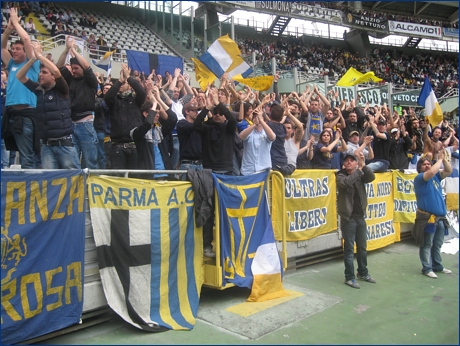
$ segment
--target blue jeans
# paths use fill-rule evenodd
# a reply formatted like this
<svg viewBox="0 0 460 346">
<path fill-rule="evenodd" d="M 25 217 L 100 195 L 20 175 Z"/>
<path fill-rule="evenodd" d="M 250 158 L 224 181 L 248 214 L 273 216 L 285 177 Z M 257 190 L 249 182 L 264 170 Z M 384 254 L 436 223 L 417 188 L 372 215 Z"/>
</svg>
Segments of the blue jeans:
<svg viewBox="0 0 460 346">
<path fill-rule="evenodd" d="M 442 264 L 441 253 L 441 248 L 444 241 L 445 228 L 443 220 L 439 220 L 436 226 L 435 233 L 424 233 L 424 246 L 420 247 L 419 251 L 419 255 L 422 265 L 422 273 L 425 274 L 431 271 L 437 272 L 438 271 L 442 271 L 444 268 Z"/>
<path fill-rule="evenodd" d="M 54 146 L 42 145 L 41 150 L 42 169 L 80 169 L 80 162 L 76 151 L 74 146 Z"/>
<path fill-rule="evenodd" d="M 82 156 L 82 162 L 84 162 L 84 168 L 94 169 L 98 169 L 97 152 L 96 148 L 98 142 L 97 135 L 92 122 L 81 122 L 79 123 L 73 123 L 74 132 L 73 136 L 73 140 L 78 157 Z"/>
<path fill-rule="evenodd" d="M 171 154 L 171 162 L 173 169 L 176 169 L 179 163 L 180 151 L 180 147 L 179 140 L 177 135 L 174 135 L 172 136 L 173 140 L 173 151 Z"/>
<path fill-rule="evenodd" d="M 382 162 L 373 162 L 366 165 L 366 166 L 372 170 L 374 172 L 386 172 L 387 170 L 387 166 Z"/>
<path fill-rule="evenodd" d="M 344 253 L 345 275 L 346 281 L 355 279 L 354 266 L 354 244 L 356 241 L 357 253 L 356 257 L 358 266 L 358 276 L 364 277 L 368 275 L 367 262 L 367 227 L 363 216 L 360 218 L 351 218 L 348 220 L 341 219 L 341 227 L 344 244 Z"/>
<path fill-rule="evenodd" d="M 7 150 L 3 139 L 1 141 L 1 168 L 8 168 L 10 164 L 9 165 L 10 152 Z"/>
<path fill-rule="evenodd" d="M 183 163 L 182 162 L 179 169 L 182 170 L 188 170 L 189 168 L 196 171 L 203 170 L 203 168 L 202 164 Z M 180 180 L 187 181 L 187 174 L 181 174 Z"/>
<path fill-rule="evenodd" d="M 106 167 L 106 162 L 105 143 L 104 144 L 105 133 L 103 132 L 97 132 L 97 137 L 98 141 L 97 148 L 97 155 L 98 165 L 99 169 L 105 169 Z"/>
<path fill-rule="evenodd" d="M 14 138 L 20 154 L 20 164 L 22 169 L 33 169 L 37 168 L 35 158 L 35 154 L 33 146 L 34 125 L 31 119 L 27 117 L 23 117 L 23 126 L 21 135 L 12 131 Z M 14 128 L 14 117 L 9 118 L 9 124 L 10 128 Z"/>
</svg>

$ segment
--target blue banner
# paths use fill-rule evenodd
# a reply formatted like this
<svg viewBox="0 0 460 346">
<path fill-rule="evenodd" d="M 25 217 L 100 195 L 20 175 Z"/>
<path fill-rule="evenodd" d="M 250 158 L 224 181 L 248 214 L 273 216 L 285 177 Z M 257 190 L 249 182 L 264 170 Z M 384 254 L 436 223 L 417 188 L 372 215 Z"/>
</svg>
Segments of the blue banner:
<svg viewBox="0 0 460 346">
<path fill-rule="evenodd" d="M 7 171 L 3 170 L 1 178 L 1 204 L 2 212 L 1 225 L 2 267 L 1 271 L 2 299 L 1 317 L 2 321 L 1 332 L 2 343 L 17 343 L 67 327 L 80 321 L 83 307 L 83 286 L 85 235 L 85 178 L 81 170 L 63 170 L 39 173 Z"/>
<path fill-rule="evenodd" d="M 214 182 L 218 195 L 220 223 L 221 249 L 221 258 L 223 265 L 223 287 L 227 283 L 231 283 L 241 287 L 252 288 L 254 278 L 252 268 L 254 258 L 259 248 L 266 243 L 267 236 L 263 237 L 267 230 L 270 234 L 273 246 L 275 243 L 266 193 L 266 181 L 268 172 L 264 172 L 247 176 L 230 176 L 213 174 Z M 277 263 L 269 264 L 272 268 L 276 267 L 281 279 L 280 259 L 275 249 L 275 255 L 270 258 Z M 262 271 L 256 274 L 264 274 Z"/>
<path fill-rule="evenodd" d="M 457 28 L 443 28 L 443 36 L 454 37 L 459 37 L 459 29 Z"/>
</svg>

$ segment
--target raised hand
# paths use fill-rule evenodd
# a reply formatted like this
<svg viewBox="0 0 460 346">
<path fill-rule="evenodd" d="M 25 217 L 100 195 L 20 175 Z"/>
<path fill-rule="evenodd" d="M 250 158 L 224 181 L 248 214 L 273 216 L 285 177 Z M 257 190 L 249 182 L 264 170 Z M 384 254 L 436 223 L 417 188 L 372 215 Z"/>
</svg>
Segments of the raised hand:
<svg viewBox="0 0 460 346">
<path fill-rule="evenodd" d="M 374 137 L 372 136 L 366 136 L 363 141 L 366 145 L 367 146 L 372 142 Z"/>
<path fill-rule="evenodd" d="M 358 155 L 358 168 L 361 169 L 365 166 L 365 158 L 363 152 L 359 152 Z"/>
<path fill-rule="evenodd" d="M 148 93 L 153 91 L 154 86 L 152 81 L 149 79 L 148 78 L 145 82 L 145 88 Z"/>
<path fill-rule="evenodd" d="M 15 7 L 11 7 L 10 10 L 10 22 L 11 20 L 12 24 L 14 23 L 19 23 L 18 11 Z"/>
<path fill-rule="evenodd" d="M 68 37 L 67 35 L 66 44 L 66 48 L 68 49 L 72 49 L 74 45 L 74 41 L 73 37 L 69 35 Z"/>
<path fill-rule="evenodd" d="M 342 135 L 342 132 L 338 127 L 335 134 L 336 139 L 338 140 L 340 139 Z"/>
<path fill-rule="evenodd" d="M 180 68 L 176 68 L 174 72 L 174 77 L 178 78 L 180 74 L 181 70 Z"/>
</svg>

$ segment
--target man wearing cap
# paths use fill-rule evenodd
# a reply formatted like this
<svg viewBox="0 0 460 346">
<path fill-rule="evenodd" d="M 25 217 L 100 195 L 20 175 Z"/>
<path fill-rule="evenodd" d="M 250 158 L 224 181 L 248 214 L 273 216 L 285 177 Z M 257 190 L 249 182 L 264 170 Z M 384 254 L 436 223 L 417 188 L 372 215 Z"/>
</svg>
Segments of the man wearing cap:
<svg viewBox="0 0 460 346">
<path fill-rule="evenodd" d="M 451 270 L 444 268 L 442 264 L 441 253 L 441 248 L 444 241 L 444 237 L 448 231 L 448 223 L 446 217 L 446 205 L 442 195 L 441 180 L 447 177 L 453 172 L 450 164 L 446 158 L 445 150 L 440 150 L 436 163 L 432 165 L 431 161 L 425 157 L 420 159 L 417 163 L 417 172 L 419 173 L 414 179 L 414 191 L 416 196 L 417 206 L 416 218 L 412 233 L 419 247 L 419 255 L 422 265 L 422 274 L 434 279 L 437 278 L 436 272 L 447 274 L 452 274 Z M 444 166 L 443 170 L 440 169 Z"/>
<path fill-rule="evenodd" d="M 384 117 L 380 117 L 376 125 L 374 121 L 374 116 L 370 115 L 369 118 L 369 124 L 374 134 L 373 147 L 374 157 L 368 165 L 374 172 L 385 172 L 389 168 L 390 160 L 389 154 L 390 144 L 390 135 L 386 131 L 387 123 Z"/>
<path fill-rule="evenodd" d="M 338 195 L 337 199 L 338 213 L 341 219 L 341 228 L 344 244 L 345 284 L 351 287 L 359 289 L 361 287 L 356 280 L 356 278 L 372 283 L 376 282 L 370 275 L 367 268 L 367 226 L 364 218 L 367 206 L 367 196 L 364 184 L 372 182 L 375 178 L 374 172 L 365 165 L 365 160 L 362 152 L 358 154 L 358 158 L 352 155 L 346 155 L 344 159 L 344 168 L 337 173 L 337 183 Z M 356 242 L 357 253 L 356 257 L 358 266 L 357 274 L 355 277 L 354 268 L 354 245 Z"/>
<path fill-rule="evenodd" d="M 96 77 L 88 62 L 79 54 L 75 48 L 74 40 L 71 36 L 67 36 L 66 43 L 66 47 L 58 60 L 57 64 L 63 77 L 69 86 L 71 103 L 71 117 L 74 129 L 73 139 L 78 156 L 82 155 L 82 168 L 98 169 L 97 152 L 95 149 L 98 142 L 97 135 L 93 125 L 95 106 L 95 97 L 97 90 L 98 82 Z M 71 69 L 71 73 L 65 65 L 66 58 L 69 52 L 74 57 L 70 59 Z"/>
<path fill-rule="evenodd" d="M 407 169 L 409 165 L 409 161 L 408 152 L 412 145 L 412 141 L 409 136 L 403 125 L 401 129 L 397 128 L 393 128 L 390 132 L 391 133 L 390 144 L 390 169 Z M 401 131 L 403 131 L 403 135 L 401 137 Z"/>
<path fill-rule="evenodd" d="M 344 152 L 344 155 L 352 155 L 357 158 L 359 153 L 363 153 L 366 160 L 372 160 L 374 157 L 374 153 L 371 144 L 373 140 L 373 136 L 368 136 L 364 137 L 362 145 L 359 145 L 360 135 L 358 131 L 353 131 L 349 133 L 349 139 L 347 143 L 348 150 Z"/>
</svg>

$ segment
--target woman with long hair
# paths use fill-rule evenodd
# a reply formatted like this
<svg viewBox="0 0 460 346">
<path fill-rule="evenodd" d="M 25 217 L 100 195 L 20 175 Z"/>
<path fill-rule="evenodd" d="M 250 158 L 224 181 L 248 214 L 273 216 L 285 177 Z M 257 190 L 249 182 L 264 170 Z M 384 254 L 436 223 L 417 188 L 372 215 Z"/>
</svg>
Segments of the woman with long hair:
<svg viewBox="0 0 460 346">
<path fill-rule="evenodd" d="M 348 150 L 347 144 L 342 138 L 342 134 L 341 130 L 337 129 L 335 134 L 335 138 L 336 139 L 332 140 L 332 129 L 326 127 L 320 134 L 318 142 L 315 147 L 313 156 L 312 163 L 314 169 L 332 169 L 332 163 L 333 153 L 342 152 Z M 341 139 L 342 139 L 340 147 L 338 144 Z"/>
</svg>

